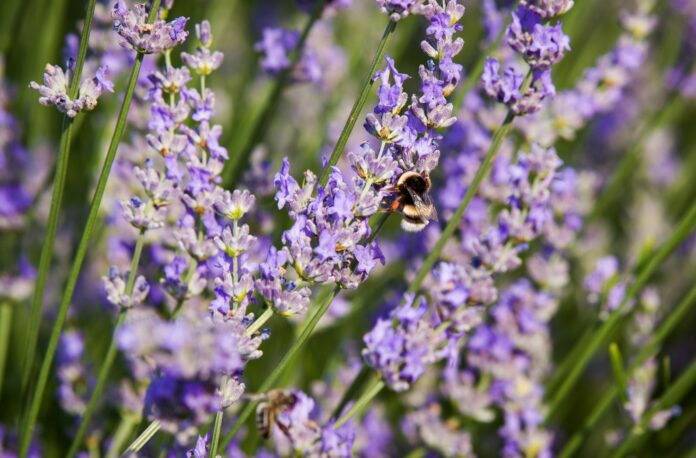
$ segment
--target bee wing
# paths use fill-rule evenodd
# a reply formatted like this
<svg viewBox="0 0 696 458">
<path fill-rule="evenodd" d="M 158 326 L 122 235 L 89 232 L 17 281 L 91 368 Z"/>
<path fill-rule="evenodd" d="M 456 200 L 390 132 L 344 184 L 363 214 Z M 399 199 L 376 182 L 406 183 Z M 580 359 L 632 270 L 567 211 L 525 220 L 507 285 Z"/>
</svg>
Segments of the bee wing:
<svg viewBox="0 0 696 458">
<path fill-rule="evenodd" d="M 409 187 L 407 186 L 406 188 L 413 201 L 414 205 L 420 216 L 429 220 L 433 221 L 437 221 L 437 213 L 434 206 L 431 198 L 428 193 L 419 194 Z"/>
</svg>

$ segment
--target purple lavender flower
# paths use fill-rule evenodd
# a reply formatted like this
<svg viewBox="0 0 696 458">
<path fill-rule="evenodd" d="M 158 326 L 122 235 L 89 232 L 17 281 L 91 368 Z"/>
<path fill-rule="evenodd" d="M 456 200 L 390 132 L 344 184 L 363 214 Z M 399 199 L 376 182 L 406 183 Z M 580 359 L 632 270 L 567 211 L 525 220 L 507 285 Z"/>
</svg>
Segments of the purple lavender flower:
<svg viewBox="0 0 696 458">
<path fill-rule="evenodd" d="M 521 0 L 520 5 L 544 18 L 554 18 L 562 15 L 568 12 L 574 5 L 574 0 Z"/>
<path fill-rule="evenodd" d="M 196 73 L 203 76 L 209 75 L 221 65 L 223 58 L 223 54 L 218 51 L 210 51 L 213 39 L 208 20 L 196 25 L 196 33 L 200 46 L 197 46 L 195 54 L 182 53 L 181 57 L 184 63 Z"/>
<path fill-rule="evenodd" d="M 105 291 L 107 295 L 107 300 L 116 307 L 121 308 L 130 308 L 138 305 L 144 302 L 149 292 L 150 288 L 145 278 L 141 275 L 136 278 L 132 294 L 126 295 L 126 289 L 127 275 L 120 272 L 117 267 L 112 266 L 109 271 L 108 276 L 102 277 Z"/>
<path fill-rule="evenodd" d="M 426 302 L 422 297 L 419 301 L 412 295 L 404 296 L 404 302 L 398 307 L 392 310 L 386 319 L 380 318 L 371 331 L 364 336 L 365 348 L 362 353 L 367 364 L 379 371 L 388 386 L 395 391 L 405 391 L 421 376 L 427 366 L 443 358 L 445 353 L 443 349 L 446 339 L 441 331 L 436 330 L 437 320 L 430 315 Z"/>
<path fill-rule="evenodd" d="M 425 0 L 375 0 L 382 11 L 390 16 L 391 20 L 396 21 L 400 20 L 413 13 L 418 13 L 425 2 Z"/>
<path fill-rule="evenodd" d="M 104 91 L 113 92 L 113 84 L 105 76 L 106 68 L 102 67 L 98 68 L 94 77 L 90 78 L 83 78 L 80 84 L 76 100 L 70 99 L 69 92 L 71 68 L 66 71 L 57 66 L 47 64 L 45 68 L 43 85 L 32 81 L 29 87 L 40 92 L 39 103 L 45 106 L 54 105 L 60 111 L 73 119 L 79 112 L 92 110 L 97 106 L 97 101 Z"/>
<path fill-rule="evenodd" d="M 122 37 L 121 46 L 127 49 L 131 49 L 144 54 L 154 54 L 166 51 L 184 42 L 189 34 L 185 29 L 187 18 L 179 17 L 170 22 L 166 22 L 161 19 L 156 19 L 153 24 L 148 24 L 148 8 L 146 4 L 136 4 L 129 8 L 125 0 L 118 0 L 114 6 L 112 14 L 114 21 L 114 30 Z"/>
<path fill-rule="evenodd" d="M 152 380 L 145 399 L 147 413 L 150 417 L 159 419 L 166 430 L 180 433 L 183 441 L 196 431 L 195 427 L 204 423 L 218 410 L 237 401 L 244 390 L 244 385 L 237 379 L 246 360 L 258 358 L 262 353 L 257 349 L 263 339 L 259 337 L 248 337 L 244 332 L 246 328 L 241 322 L 230 320 L 223 321 L 211 316 L 186 315 L 174 321 L 164 321 L 149 312 L 139 311 L 117 333 L 117 342 L 120 349 L 134 362 L 145 361 L 150 368 Z"/>
<path fill-rule="evenodd" d="M 535 13 L 520 6 L 517 12 L 512 14 L 512 21 L 507 30 L 507 43 L 524 58 L 533 69 L 546 70 L 562 59 L 566 51 L 570 51 L 569 38 L 563 33 L 560 23 L 554 26 L 541 24 L 541 17 Z"/>
<path fill-rule="evenodd" d="M 272 75 L 277 75 L 291 67 L 291 54 L 297 46 L 300 38 L 299 32 L 288 30 L 281 28 L 264 28 L 262 35 L 262 39 L 255 45 L 255 49 L 263 54 L 261 62 L 261 68 L 266 72 Z M 293 80 L 300 82 L 310 82 L 317 83 L 321 81 L 323 72 L 318 62 L 316 53 L 310 49 L 304 48 L 292 75 Z"/>
</svg>

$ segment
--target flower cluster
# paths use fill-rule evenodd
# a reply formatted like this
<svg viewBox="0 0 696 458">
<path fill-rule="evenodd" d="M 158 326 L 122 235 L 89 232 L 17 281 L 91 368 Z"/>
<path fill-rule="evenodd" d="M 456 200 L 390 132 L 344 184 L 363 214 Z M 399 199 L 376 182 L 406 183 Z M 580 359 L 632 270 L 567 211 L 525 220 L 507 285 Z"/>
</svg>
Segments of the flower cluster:
<svg viewBox="0 0 696 458">
<path fill-rule="evenodd" d="M 551 436 L 542 426 L 545 414 L 543 403 L 543 379 L 550 368 L 550 340 L 548 323 L 559 302 L 545 292 L 537 292 L 528 280 L 520 280 L 506 290 L 491 311 L 493 323 L 480 326 L 473 334 L 468 343 L 467 361 L 470 366 L 478 371 L 480 375 L 489 374 L 491 400 L 504 411 L 504 423 L 499 433 L 504 440 L 503 456 L 510 457 L 537 456 L 550 456 Z"/>
<path fill-rule="evenodd" d="M 279 250 L 271 246 L 267 259 L 260 266 L 260 279 L 257 284 L 260 293 L 280 314 L 291 315 L 304 313 L 309 301 L 310 290 L 307 285 L 336 283 L 345 288 L 353 288 L 362 282 L 383 257 L 376 243 L 364 241 L 371 234 L 367 219 L 378 210 L 379 195 L 365 186 L 363 193 L 356 186 L 350 187 L 344 180 L 342 173 L 337 168 L 332 172 L 326 186 L 318 185 L 316 175 L 306 170 L 302 187 L 289 173 L 289 161 L 285 159 L 281 170 L 275 177 L 276 192 L 275 197 L 279 209 L 287 207 L 293 222 L 293 226 L 282 234 L 283 247 Z M 295 272 L 294 278 L 286 274 L 290 268 Z"/>
<path fill-rule="evenodd" d="M 73 118 L 80 112 L 93 110 L 97 105 L 97 101 L 104 91 L 113 92 L 113 83 L 106 78 L 106 67 L 99 67 L 93 77 L 86 77 L 81 80 L 76 99 L 70 97 L 70 91 L 72 67 L 72 62 L 69 62 L 67 71 L 56 65 L 47 64 L 44 72 L 43 85 L 32 81 L 29 86 L 40 93 L 39 103 L 45 106 L 53 105 L 60 111 Z"/>
<path fill-rule="evenodd" d="M 122 219 L 148 239 L 152 256 L 161 271 L 159 284 L 149 284 L 142 275 L 135 279 L 132 295 L 128 295 L 126 276 L 113 267 L 105 281 L 109 302 L 130 309 L 127 322 L 117 333 L 118 346 L 129 358 L 140 383 L 147 386 L 144 407 L 149 418 L 158 419 L 167 431 L 177 433 L 180 440 L 185 441 L 217 411 L 237 401 L 245 390 L 240 378 L 246 361 L 261 357 L 260 344 L 268 335 L 265 331 L 253 333 L 247 330 L 253 321 L 253 314 L 246 312 L 254 291 L 253 264 L 248 261 L 248 253 L 255 241 L 248 226 L 240 221 L 253 209 L 255 198 L 246 191 L 226 191 L 219 184 L 223 165 L 228 156 L 226 149 L 220 145 L 221 127 L 212 123 L 215 107 L 215 95 L 204 83 L 206 77 L 221 64 L 222 54 L 211 49 L 212 39 L 209 23 L 204 22 L 195 28 L 199 46 L 194 54 L 182 53 L 182 59 L 188 67 L 176 68 L 165 62 L 165 69 L 152 71 L 148 77 L 149 90 L 145 95 L 150 107 L 146 148 L 155 153 L 130 168 L 132 182 L 138 183 L 141 193 L 121 201 Z M 190 86 L 193 71 L 200 79 L 200 89 Z M 202 305 L 207 303 L 210 312 L 201 313 Z M 159 303 L 159 313 L 151 306 Z M 149 291 L 151 299 L 144 304 Z"/>
<path fill-rule="evenodd" d="M 521 5 L 516 12 L 512 12 L 512 20 L 506 31 L 507 43 L 514 50 L 526 61 L 530 69 L 527 77 L 513 66 L 507 66 L 501 76 L 501 64 L 498 59 L 491 57 L 486 59 L 482 80 L 485 92 L 491 97 L 506 105 L 517 115 L 538 112 L 541 108 L 541 102 L 547 97 L 555 95 L 556 91 L 551 78 L 551 66 L 563 58 L 565 52 L 570 50 L 569 39 L 562 31 L 560 23 L 554 26 L 542 23 L 543 16 Z"/>
<path fill-rule="evenodd" d="M 261 61 L 261 67 L 267 74 L 277 75 L 291 67 L 291 55 L 297 46 L 300 39 L 300 32 L 278 28 L 265 28 L 262 33 L 262 39 L 255 45 L 255 49 L 263 54 Z M 293 81 L 318 83 L 322 77 L 323 71 L 314 52 L 309 49 L 304 48 L 299 56 L 297 65 L 293 68 L 292 77 Z"/>
<path fill-rule="evenodd" d="M 379 319 L 371 330 L 364 337 L 365 347 L 362 352 L 366 363 L 378 370 L 388 386 L 395 391 L 406 391 L 424 372 L 426 367 L 443 358 L 446 354 L 446 340 L 442 330 L 437 327 L 438 319 L 429 312 L 428 304 L 423 297 L 417 300 L 413 295 L 407 295 L 400 306 L 392 310 L 386 319 Z"/>
<path fill-rule="evenodd" d="M 157 17 L 152 24 L 148 22 L 149 9 L 146 4 L 135 4 L 130 8 L 125 0 L 118 0 L 114 6 L 112 14 L 114 21 L 114 30 L 122 37 L 121 46 L 127 49 L 131 49 L 143 54 L 155 54 L 164 52 L 184 42 L 189 34 L 185 29 L 188 18 L 179 17 L 169 23 Z"/>
<path fill-rule="evenodd" d="M 158 419 L 166 430 L 179 433 L 183 442 L 221 408 L 236 402 L 243 393 L 244 385 L 238 379 L 246 360 L 258 358 L 261 354 L 258 349 L 261 339 L 245 336 L 245 328 L 241 323 L 188 312 L 174 321 L 163 320 L 151 312 L 136 309 L 128 322 L 118 330 L 117 341 L 119 348 L 131 359 L 145 362 L 150 369 L 151 377 L 145 400 L 146 414 L 152 419 Z"/>
<path fill-rule="evenodd" d="M 629 85 L 635 80 L 634 75 L 642 67 L 648 55 L 647 41 L 650 33 L 656 26 L 655 18 L 650 13 L 651 7 L 648 2 L 640 2 L 637 11 L 623 10 L 621 23 L 623 31 L 612 50 L 599 58 L 594 66 L 586 69 L 575 87 L 561 91 L 540 112 L 522 119 L 521 127 L 529 139 L 544 145 L 552 145 L 559 137 L 571 140 L 575 138 L 576 133 L 592 119 L 615 108 L 618 102 L 624 96 Z"/>
</svg>

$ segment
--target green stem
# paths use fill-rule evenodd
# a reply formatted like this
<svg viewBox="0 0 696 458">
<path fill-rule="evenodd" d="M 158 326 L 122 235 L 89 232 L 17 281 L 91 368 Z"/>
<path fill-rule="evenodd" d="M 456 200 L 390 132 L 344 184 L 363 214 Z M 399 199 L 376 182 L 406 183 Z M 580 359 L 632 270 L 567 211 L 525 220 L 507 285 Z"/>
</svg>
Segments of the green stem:
<svg viewBox="0 0 696 458">
<path fill-rule="evenodd" d="M 623 366 L 623 358 L 618 346 L 614 341 L 609 345 L 609 350 L 613 373 L 623 402 L 628 402 L 627 395 L 628 376 L 627 376 Z"/>
<path fill-rule="evenodd" d="M 43 301 L 48 275 L 53 254 L 53 248 L 57 231 L 58 220 L 67 173 L 70 151 L 72 121 L 66 115 L 63 122 L 63 130 L 52 188 L 51 202 L 46 230 L 41 250 L 37 276 L 33 292 L 29 318 L 25 332 L 24 353 L 25 351 L 21 380 L 21 389 L 22 397 L 26 394 L 31 377 L 41 321 L 41 316 Z"/>
<path fill-rule="evenodd" d="M 209 456 L 211 458 L 216 458 L 221 429 L 222 422 L 224 414 L 224 410 L 220 409 L 215 416 L 214 425 L 211 442 Z"/>
<path fill-rule="evenodd" d="M 10 338 L 12 317 L 13 311 L 11 303 L 3 301 L 4 302 L 0 302 L 0 397 L 2 393 L 2 387 L 4 379 L 5 369 L 8 351 L 7 352 Z"/>
<path fill-rule="evenodd" d="M 482 163 L 479 167 L 472 181 L 469 185 L 466 193 L 458 208 L 450 219 L 433 248 L 429 251 L 428 255 L 419 270 L 416 276 L 408 288 L 408 292 L 413 293 L 417 292 L 425 278 L 431 270 L 432 266 L 438 259 L 445 245 L 449 239 L 454 233 L 459 225 L 466 209 L 476 194 L 483 180 L 488 174 L 492 166 L 492 164 L 504 140 L 510 131 L 515 115 L 510 110 L 502 124 L 494 134 L 488 151 Z M 527 80 L 531 80 L 531 73 L 527 76 Z"/>
<path fill-rule="evenodd" d="M 397 22 L 390 20 L 386 27 L 378 46 L 377 51 L 374 57 L 369 70 L 361 86 L 361 91 L 352 109 L 334 148 L 327 164 L 322 173 L 320 180 L 320 185 L 325 186 L 328 181 L 332 166 L 336 165 L 346 145 L 350 135 L 365 104 L 373 84 L 373 77 L 377 66 L 383 60 L 388 39 L 395 29 Z"/>
<path fill-rule="evenodd" d="M 664 321 L 653 334 L 651 338 L 641 349 L 635 359 L 626 371 L 628 378 L 639 367 L 655 354 L 662 343 L 672 332 L 679 325 L 685 322 L 688 314 L 696 302 L 696 283 L 672 312 L 667 314 Z M 619 393 L 617 388 L 614 384 L 606 392 L 591 412 L 581 429 L 574 434 L 559 454 L 559 458 L 570 458 L 584 442 L 585 438 L 613 403 Z"/>
<path fill-rule="evenodd" d="M 147 427 L 127 448 L 123 455 L 127 456 L 131 454 L 139 452 L 147 443 L 160 429 L 161 425 L 159 420 L 153 420 Z"/>
<path fill-rule="evenodd" d="M 550 400 L 547 415 L 547 420 L 558 409 L 578 379 L 589 360 L 617 326 L 624 315 L 624 308 L 639 292 L 661 264 L 692 232 L 696 223 L 696 201 L 667 241 L 662 244 L 638 275 L 637 279 L 632 283 L 619 307 L 613 312 L 607 320 L 602 323 L 580 350 L 572 350 L 570 354 L 578 354 L 576 359 L 565 358 L 558 370 L 567 374 Z"/>
<path fill-rule="evenodd" d="M 352 399 L 361 391 L 369 379 L 372 373 L 372 369 L 368 366 L 364 364 L 359 372 L 353 380 L 353 381 L 346 391 L 334 410 L 332 414 L 331 418 L 337 418 L 342 412 L 350 401 Z"/>
<path fill-rule="evenodd" d="M 655 414 L 660 411 L 670 408 L 676 404 L 687 395 L 696 383 L 696 360 L 693 360 L 688 368 L 664 394 L 643 416 L 639 427 L 634 427 L 631 431 L 628 438 L 623 441 L 621 445 L 611 456 L 613 458 L 620 458 L 627 455 L 639 440 L 645 439 L 647 434 L 646 429 Z"/>
<path fill-rule="evenodd" d="M 119 451 L 131 433 L 134 427 L 138 424 L 139 420 L 138 416 L 131 414 L 125 414 L 122 419 L 114 435 L 106 454 L 106 458 L 117 458 L 119 455 Z"/>
<path fill-rule="evenodd" d="M 116 340 L 116 333 L 125 320 L 128 308 L 121 308 L 115 326 L 108 348 L 98 375 L 97 382 L 90 397 L 76 434 L 73 438 L 67 457 L 71 458 L 76 455 L 84 437 L 97 404 L 100 399 L 109 374 L 115 360 L 117 351 Z M 141 229 L 137 238 L 133 256 L 131 262 L 130 270 L 125 290 L 125 294 L 128 298 L 132 295 L 137 275 L 137 270 L 142 252 L 145 236 L 145 231 Z"/>
<path fill-rule="evenodd" d="M 69 160 L 73 121 L 69 116 L 64 116 L 60 146 L 52 188 L 52 194 L 47 226 L 41 250 L 39 265 L 35 287 L 33 293 L 29 320 L 27 324 L 26 339 L 24 344 L 25 354 L 23 365 L 20 392 L 23 397 L 26 393 L 33 367 L 39 332 L 44 293 L 53 254 L 53 248 L 56 236 L 58 221 L 65 185 Z M 75 99 L 78 93 L 81 76 L 84 65 L 95 8 L 96 0 L 90 0 L 88 5 L 77 58 L 68 94 L 71 99 Z"/>
<path fill-rule="evenodd" d="M 269 376 L 265 378 L 263 383 L 257 391 L 262 393 L 271 389 L 284 370 L 287 365 L 304 345 L 309 338 L 315 327 L 330 305 L 334 297 L 340 292 L 341 288 L 337 286 L 329 292 L 321 303 L 316 309 L 304 326 L 297 339 L 275 367 Z M 222 449 L 226 448 L 234 436 L 254 410 L 255 404 L 251 401 L 237 418 L 230 431 L 224 438 L 221 444 Z"/>
<path fill-rule="evenodd" d="M 57 345 L 83 262 L 85 258 L 91 235 L 94 229 L 99 210 L 116 152 L 126 126 L 126 120 L 135 89 L 143 58 L 143 54 L 138 53 L 134 62 L 114 132 L 103 165 L 92 201 L 86 224 L 75 257 L 51 334 L 47 351 L 44 357 L 34 394 L 30 406 L 27 420 L 21 433 L 20 448 L 20 456 L 26 457 L 34 426 L 36 421 Z M 154 0 L 150 13 L 149 22 L 153 22 L 159 8 L 160 0 Z"/>
<path fill-rule="evenodd" d="M 246 335 L 249 336 L 253 335 L 256 332 L 272 317 L 274 313 L 272 308 L 268 307 L 257 320 L 256 320 L 249 326 L 245 332 Z"/>
<path fill-rule="evenodd" d="M 300 60 L 304 46 L 311 30 L 321 16 L 323 9 L 323 2 L 319 2 L 304 29 L 292 55 L 290 66 L 278 76 L 271 92 L 265 102 L 262 112 L 256 119 L 248 140 L 242 150 L 235 154 L 232 154 L 223 171 L 223 186 L 230 189 L 235 187 L 245 171 L 254 148 L 263 138 L 270 128 L 271 120 L 280 106 L 279 102 L 284 89 L 288 86 L 293 72 Z"/>
<path fill-rule="evenodd" d="M 334 425 L 334 429 L 338 428 L 348 421 L 352 417 L 361 413 L 367 406 L 381 391 L 385 385 L 381 379 L 378 379 L 370 388 L 363 393 L 363 394 L 347 412 L 343 416 L 338 419 Z"/>
</svg>

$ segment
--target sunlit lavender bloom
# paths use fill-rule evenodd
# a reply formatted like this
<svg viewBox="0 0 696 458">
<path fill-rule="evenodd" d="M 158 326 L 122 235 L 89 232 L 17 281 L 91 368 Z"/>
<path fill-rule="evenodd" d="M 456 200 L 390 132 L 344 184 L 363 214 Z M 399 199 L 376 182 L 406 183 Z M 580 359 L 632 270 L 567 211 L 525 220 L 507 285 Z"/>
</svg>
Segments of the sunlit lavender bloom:
<svg viewBox="0 0 696 458">
<path fill-rule="evenodd" d="M 149 7 L 145 4 L 139 4 L 129 7 L 125 0 L 118 0 L 114 6 L 112 16 L 114 20 L 114 29 L 122 38 L 121 45 L 127 49 L 132 49 L 140 53 L 147 54 L 160 53 L 170 49 L 184 42 L 188 35 L 185 27 L 188 19 L 181 16 L 168 23 L 161 19 L 155 19 L 154 23 L 148 24 Z"/>
<path fill-rule="evenodd" d="M 198 436 L 195 447 L 186 453 L 186 458 L 208 458 L 208 452 L 209 448 L 208 443 L 208 437 L 207 433 L 204 437 Z"/>
<path fill-rule="evenodd" d="M 536 72 L 532 75 L 528 88 L 523 86 L 525 75 L 511 67 L 506 68 L 501 76 L 500 71 L 500 63 L 497 59 L 488 57 L 486 60 L 482 77 L 485 92 L 491 97 L 508 106 L 515 114 L 520 115 L 537 112 L 542 108 L 541 102 L 547 97 L 555 94 L 555 88 L 550 80 L 550 75 L 548 71 Z"/>
<path fill-rule="evenodd" d="M 365 348 L 362 353 L 367 364 L 379 371 L 388 386 L 395 391 L 405 391 L 422 375 L 426 367 L 442 358 L 445 354 L 444 349 L 446 339 L 444 334 L 436 329 L 437 319 L 431 315 L 425 298 L 415 299 L 414 295 L 404 296 L 404 302 L 398 307 L 392 310 L 387 318 L 380 318 L 371 331 L 364 335 Z"/>
<path fill-rule="evenodd" d="M 206 76 L 210 74 L 221 65 L 223 58 L 223 54 L 218 51 L 210 51 L 213 39 L 210 29 L 210 25 L 208 21 L 204 21 L 196 26 L 196 33 L 200 46 L 197 46 L 195 54 L 182 53 L 181 57 L 184 63 L 199 75 Z"/>
<path fill-rule="evenodd" d="M 512 21 L 507 30 L 507 43 L 524 58 L 533 69 L 546 70 L 562 59 L 566 51 L 570 51 L 569 38 L 563 33 L 560 23 L 554 26 L 541 24 L 541 16 L 521 6 L 512 16 Z"/>
<path fill-rule="evenodd" d="M 32 81 L 29 86 L 40 93 L 39 103 L 45 106 L 54 105 L 60 111 L 73 119 L 79 112 L 92 110 L 97 106 L 97 101 L 104 91 L 113 92 L 113 83 L 106 78 L 106 67 L 99 67 L 94 77 L 84 77 L 80 83 L 77 98 L 73 100 L 69 96 L 72 68 L 64 71 L 61 67 L 47 64 L 45 68 L 43 85 Z"/>
<path fill-rule="evenodd" d="M 272 75 L 276 75 L 291 67 L 291 54 L 297 46 L 300 38 L 300 32 L 288 30 L 281 28 L 264 28 L 262 35 L 262 39 L 255 44 L 255 49 L 263 54 L 261 62 L 261 68 L 266 72 Z M 292 76 L 295 81 L 304 82 L 312 82 L 317 83 L 321 80 L 323 72 L 318 62 L 316 55 L 311 49 L 304 48 L 296 66 L 294 67 Z"/>
</svg>

